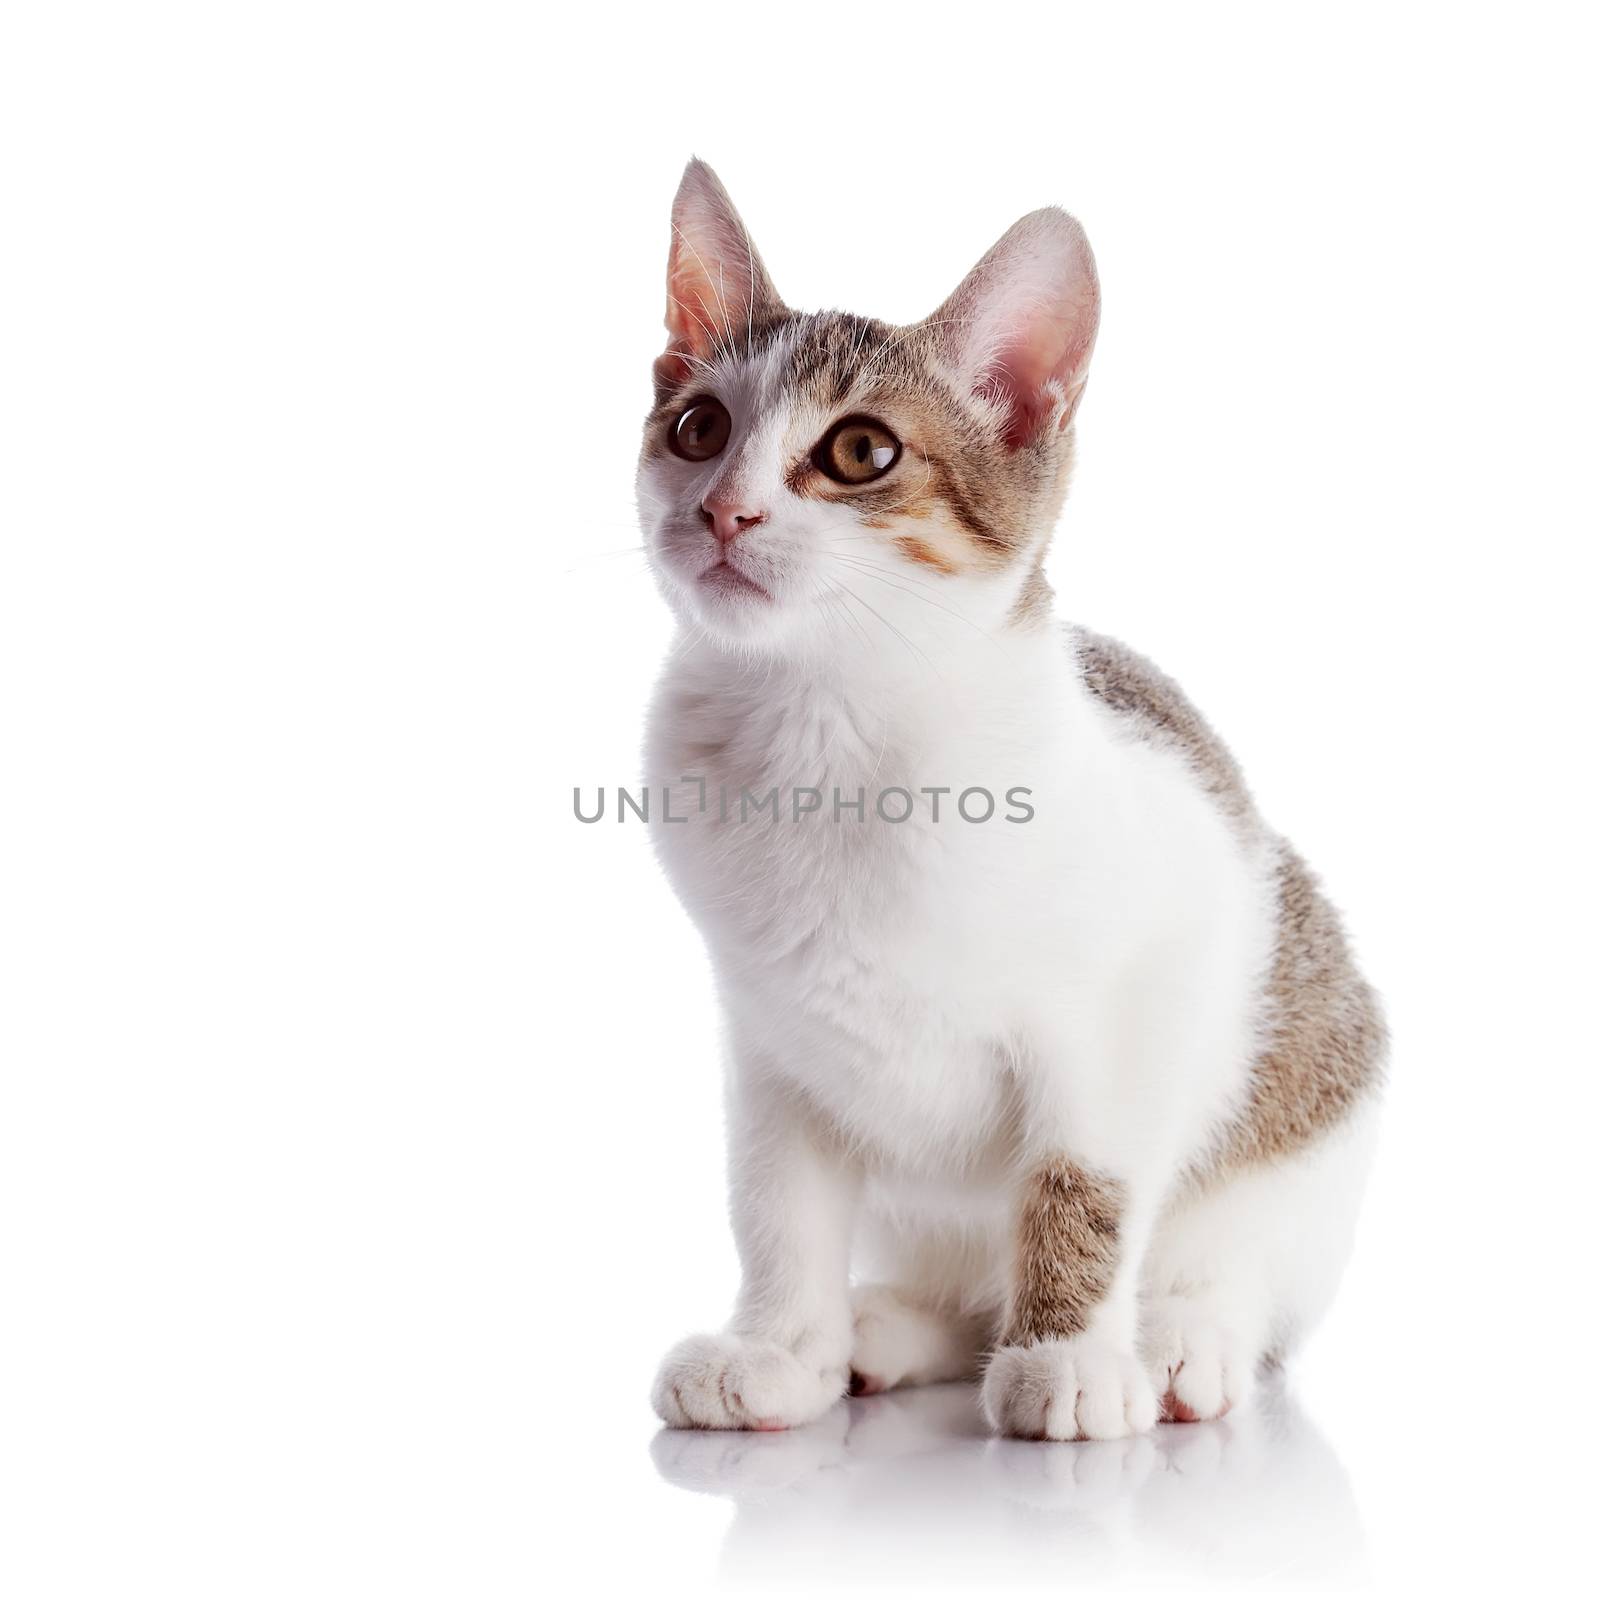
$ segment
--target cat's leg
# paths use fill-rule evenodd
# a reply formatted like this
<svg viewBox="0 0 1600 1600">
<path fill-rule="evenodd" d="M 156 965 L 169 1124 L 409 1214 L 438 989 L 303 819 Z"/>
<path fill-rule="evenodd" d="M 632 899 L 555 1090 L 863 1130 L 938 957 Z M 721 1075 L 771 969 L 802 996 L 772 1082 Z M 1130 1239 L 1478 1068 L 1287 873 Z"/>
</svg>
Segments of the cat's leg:
<svg viewBox="0 0 1600 1600">
<path fill-rule="evenodd" d="M 1331 1301 L 1349 1253 L 1375 1132 L 1375 1114 L 1365 1111 L 1335 1128 L 1307 1150 L 1272 1163 L 1215 1175 L 1209 1183 L 1175 1202 L 1156 1228 L 1143 1270 L 1145 1305 L 1140 1346 L 1167 1421 L 1208 1421 L 1247 1401 L 1264 1361 L 1282 1357 L 1319 1319 Z"/>
<path fill-rule="evenodd" d="M 1062 1147 L 1031 1159 L 1013 1197 L 1012 1268 L 1000 1343 L 986 1369 L 982 1391 L 984 1412 L 997 1431 L 1020 1437 L 1046 1439 L 1115 1439 L 1144 1431 L 1157 1420 L 1157 1398 L 1136 1349 L 1139 1266 L 1153 1220 L 1155 1181 L 1125 1167 L 1123 1175 Z"/>
<path fill-rule="evenodd" d="M 725 1332 L 686 1338 L 666 1356 L 651 1394 L 654 1408 L 669 1426 L 771 1430 L 808 1422 L 824 1412 L 846 1391 L 852 1336 L 848 1279 L 850 1234 L 860 1175 L 813 1116 L 777 1080 L 748 1064 L 737 1073 L 730 1096 L 729 1135 L 732 1216 L 743 1279 L 735 1312 Z"/>
</svg>

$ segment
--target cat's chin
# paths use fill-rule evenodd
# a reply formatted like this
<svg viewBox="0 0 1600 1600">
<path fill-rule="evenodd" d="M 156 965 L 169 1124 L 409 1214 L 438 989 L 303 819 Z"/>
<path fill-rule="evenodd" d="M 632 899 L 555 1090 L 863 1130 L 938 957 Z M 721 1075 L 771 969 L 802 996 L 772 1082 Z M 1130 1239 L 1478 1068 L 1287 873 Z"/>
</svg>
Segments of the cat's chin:
<svg viewBox="0 0 1600 1600">
<path fill-rule="evenodd" d="M 777 646 L 792 633 L 795 623 L 794 608 L 782 602 L 748 575 L 722 562 L 683 585 L 675 607 L 681 616 L 718 641 L 743 648 Z"/>
<path fill-rule="evenodd" d="M 730 605 L 749 603 L 772 605 L 772 595 L 749 576 L 726 560 L 722 560 L 700 574 L 695 581 L 698 590 Z"/>
</svg>

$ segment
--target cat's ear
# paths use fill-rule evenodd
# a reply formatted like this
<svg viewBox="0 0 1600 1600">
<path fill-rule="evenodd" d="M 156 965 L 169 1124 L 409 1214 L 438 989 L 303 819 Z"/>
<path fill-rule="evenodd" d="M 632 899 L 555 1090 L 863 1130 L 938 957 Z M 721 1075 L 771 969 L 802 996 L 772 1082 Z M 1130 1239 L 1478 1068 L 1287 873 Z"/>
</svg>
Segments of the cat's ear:
<svg viewBox="0 0 1600 1600">
<path fill-rule="evenodd" d="M 1007 410 L 1006 438 L 1014 448 L 1030 441 L 1046 426 L 1067 427 L 1080 400 L 1099 323 L 1099 286 L 1093 255 L 1082 226 L 1064 211 L 1051 207 L 1025 215 L 994 245 L 927 324 L 952 365 L 973 390 L 1001 403 Z"/>
<path fill-rule="evenodd" d="M 707 163 L 695 158 L 688 163 L 673 205 L 666 322 L 670 338 L 666 361 L 677 354 L 707 360 L 716 349 L 736 343 L 754 323 L 784 309 L 746 229 L 719 179 Z"/>
</svg>

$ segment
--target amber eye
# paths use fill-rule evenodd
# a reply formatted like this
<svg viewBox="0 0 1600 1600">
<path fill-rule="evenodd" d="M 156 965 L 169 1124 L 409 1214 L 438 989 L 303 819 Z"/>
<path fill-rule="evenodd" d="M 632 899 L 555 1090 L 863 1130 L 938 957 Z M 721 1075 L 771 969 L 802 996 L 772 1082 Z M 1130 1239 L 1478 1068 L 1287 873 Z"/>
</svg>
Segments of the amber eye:
<svg viewBox="0 0 1600 1600">
<path fill-rule="evenodd" d="M 882 476 L 894 466 L 901 454 L 901 442 L 881 423 L 868 417 L 850 417 L 834 425 L 818 445 L 813 456 L 814 463 L 825 475 L 837 482 L 851 485 L 864 484 Z"/>
<path fill-rule="evenodd" d="M 707 397 L 695 401 L 683 412 L 674 425 L 669 440 L 672 451 L 683 459 L 696 462 L 708 460 L 719 454 L 727 444 L 732 426 L 730 414 L 720 401 Z"/>
</svg>

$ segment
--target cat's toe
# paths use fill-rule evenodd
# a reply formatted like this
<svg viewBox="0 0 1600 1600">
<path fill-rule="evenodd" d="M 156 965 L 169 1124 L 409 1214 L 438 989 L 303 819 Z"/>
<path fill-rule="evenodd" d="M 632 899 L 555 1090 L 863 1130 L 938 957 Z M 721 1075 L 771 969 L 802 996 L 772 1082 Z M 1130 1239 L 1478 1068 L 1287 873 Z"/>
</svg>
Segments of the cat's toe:
<svg viewBox="0 0 1600 1600">
<path fill-rule="evenodd" d="M 858 1290 L 854 1297 L 850 1392 L 852 1396 L 869 1396 L 894 1387 L 903 1381 L 919 1356 L 919 1314 L 910 1308 L 890 1289 L 875 1286 Z"/>
<path fill-rule="evenodd" d="M 1081 1338 L 1045 1341 L 1032 1346 L 1004 1346 L 994 1353 L 983 1380 L 982 1401 L 987 1419 L 998 1432 L 1022 1438 L 1060 1440 L 1121 1438 L 1146 1431 L 1157 1418 L 1156 1397 L 1135 1356 L 1117 1345 Z"/>
<path fill-rule="evenodd" d="M 790 1350 L 776 1343 L 730 1335 L 698 1335 L 684 1340 L 671 1351 L 660 1367 L 652 1393 L 652 1406 L 669 1427 L 777 1431 L 815 1420 L 841 1396 L 845 1380 L 842 1367 L 818 1370 L 803 1363 Z"/>
<path fill-rule="evenodd" d="M 1158 1307 L 1145 1342 L 1147 1366 L 1160 1399 L 1162 1421 L 1188 1423 L 1216 1420 L 1246 1400 L 1252 1388 L 1256 1354 L 1252 1346 L 1207 1307 L 1175 1296 Z"/>
</svg>

